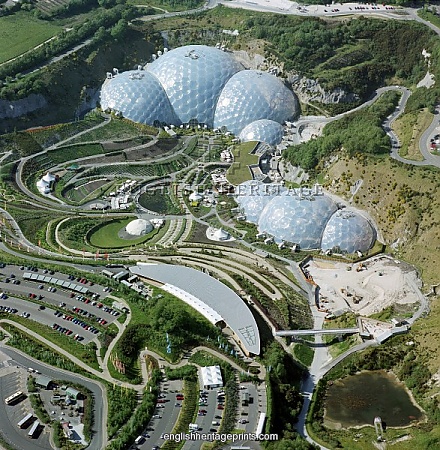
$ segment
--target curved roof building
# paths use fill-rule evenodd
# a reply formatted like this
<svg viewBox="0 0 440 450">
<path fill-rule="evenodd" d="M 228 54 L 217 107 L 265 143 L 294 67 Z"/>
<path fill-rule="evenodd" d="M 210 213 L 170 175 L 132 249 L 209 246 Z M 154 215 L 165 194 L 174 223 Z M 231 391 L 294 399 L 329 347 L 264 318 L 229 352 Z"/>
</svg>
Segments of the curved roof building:
<svg viewBox="0 0 440 450">
<path fill-rule="evenodd" d="M 300 189 L 293 191 L 288 191 L 280 195 L 275 197 L 266 205 L 261 214 L 258 223 L 258 227 L 259 231 L 272 235 L 277 243 L 284 241 L 290 242 L 298 244 L 303 249 L 317 249 L 321 248 L 321 240 L 324 229 L 328 221 L 337 208 L 336 204 L 327 196 L 323 195 L 312 195 L 309 190 Z"/>
<path fill-rule="evenodd" d="M 352 253 L 359 251 L 364 252 L 370 249 L 373 245 L 376 238 L 376 233 L 370 222 L 358 213 L 353 211 L 344 209 L 336 212 L 329 220 L 324 230 L 321 245 L 321 250 L 330 250 L 338 248 L 343 252 Z"/>
<path fill-rule="evenodd" d="M 151 73 L 144 71 L 128 71 L 118 74 L 112 78 L 105 81 L 101 90 L 101 108 L 104 110 L 109 109 L 121 112 L 123 116 L 135 122 L 152 125 L 156 122 L 168 124 L 180 124 L 179 120 L 173 109 L 165 91 L 157 78 Z"/>
<path fill-rule="evenodd" d="M 214 127 L 225 127 L 237 136 L 250 123 L 260 119 L 267 119 L 275 121 L 281 124 L 287 120 L 291 120 L 299 114 L 299 105 L 295 95 L 277 77 L 264 72 L 253 70 L 243 70 L 234 75 L 227 83 L 220 95 L 215 112 Z"/>
<path fill-rule="evenodd" d="M 239 138 L 242 142 L 255 141 L 265 142 L 270 145 L 275 146 L 280 143 L 283 137 L 284 131 L 283 126 L 279 123 L 272 120 L 265 119 L 261 119 L 250 123 L 244 127 L 240 133 Z"/>
<path fill-rule="evenodd" d="M 189 45 L 169 51 L 149 65 L 147 70 L 155 75 L 161 83 L 181 123 L 187 123 L 194 119 L 211 127 L 213 126 L 215 105 L 222 89 L 230 78 L 243 67 L 227 53 L 219 49 L 202 45 Z"/>
<path fill-rule="evenodd" d="M 238 342 L 246 353 L 256 355 L 260 354 L 260 337 L 258 328 L 254 317 L 245 303 L 233 290 L 214 278 L 198 270 L 188 267 L 165 264 L 154 264 L 138 263 L 137 266 L 130 267 L 130 272 L 142 278 L 156 281 L 164 284 L 160 287 L 174 295 L 195 309 L 215 325 L 224 321 L 234 333 Z"/>
</svg>

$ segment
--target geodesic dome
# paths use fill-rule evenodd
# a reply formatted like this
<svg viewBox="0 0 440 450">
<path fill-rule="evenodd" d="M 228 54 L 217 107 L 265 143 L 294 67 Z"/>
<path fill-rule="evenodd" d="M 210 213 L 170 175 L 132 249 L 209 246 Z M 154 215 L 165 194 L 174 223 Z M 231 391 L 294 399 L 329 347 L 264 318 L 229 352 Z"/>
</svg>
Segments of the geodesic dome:
<svg viewBox="0 0 440 450">
<path fill-rule="evenodd" d="M 369 221 L 359 214 L 350 210 L 339 210 L 329 220 L 324 230 L 321 245 L 321 250 L 331 250 L 338 247 L 342 252 L 353 253 L 357 251 L 365 252 L 371 248 L 376 238 L 376 233 Z"/>
<path fill-rule="evenodd" d="M 153 73 L 161 83 L 178 117 L 182 123 L 187 123 L 194 119 L 211 127 L 213 127 L 215 106 L 221 91 L 229 79 L 243 67 L 227 53 L 219 49 L 202 45 L 189 45 L 169 51 L 161 56 L 148 66 L 147 71 Z"/>
<path fill-rule="evenodd" d="M 125 228 L 125 231 L 129 234 L 133 236 L 142 236 L 146 234 L 147 234 L 153 230 L 153 225 L 148 221 L 144 219 L 135 219 L 127 224 Z"/>
<path fill-rule="evenodd" d="M 112 78 L 105 81 L 101 90 L 101 107 L 104 111 L 108 108 L 112 110 L 121 112 L 123 116 L 135 122 L 152 125 L 157 121 L 161 123 L 178 125 L 180 122 L 173 109 L 165 91 L 159 81 L 153 74 L 146 71 L 127 71 L 117 74 Z"/>
<path fill-rule="evenodd" d="M 321 240 L 324 229 L 328 221 L 337 208 L 334 202 L 327 195 L 311 195 L 311 191 L 301 190 L 295 193 L 289 190 L 283 194 L 275 197 L 266 205 L 261 214 L 258 223 L 258 227 L 259 231 L 272 235 L 277 243 L 284 241 L 299 244 L 302 249 L 317 249 L 321 247 Z"/>
<path fill-rule="evenodd" d="M 242 183 L 236 187 L 234 197 L 240 208 L 246 217 L 247 221 L 257 224 L 261 213 L 266 205 L 276 196 L 287 190 L 280 185 L 264 184 L 263 182 L 255 180 L 249 180 Z"/>
<path fill-rule="evenodd" d="M 299 106 L 296 96 L 276 77 L 267 73 L 251 70 L 244 70 L 240 63 L 235 60 L 231 53 L 215 48 L 202 45 L 189 45 L 166 52 L 147 66 L 145 70 L 134 70 L 118 73 L 104 82 L 101 89 L 101 106 L 103 110 L 109 109 L 120 112 L 127 118 L 134 121 L 151 125 L 181 125 L 182 123 L 199 124 L 218 128 L 225 127 L 237 136 L 249 123 L 265 119 L 280 123 L 295 118 L 299 113 Z M 254 132 L 263 139 L 274 141 L 279 132 L 273 123 L 270 128 L 271 132 L 258 129 Z"/>
<path fill-rule="evenodd" d="M 261 119 L 256 121 L 252 122 L 243 128 L 239 135 L 239 139 L 243 142 L 254 141 L 264 142 L 270 145 L 275 146 L 280 143 L 283 137 L 284 131 L 283 126 L 277 122 L 271 120 L 265 119 Z"/>
<path fill-rule="evenodd" d="M 235 74 L 226 84 L 219 97 L 214 118 L 214 124 L 216 128 L 224 126 L 231 132 L 237 135 L 250 123 L 260 119 L 267 119 L 275 121 L 281 124 L 287 120 L 291 120 L 299 114 L 299 105 L 295 95 L 276 77 L 264 72 L 253 70 L 244 70 Z"/>
</svg>

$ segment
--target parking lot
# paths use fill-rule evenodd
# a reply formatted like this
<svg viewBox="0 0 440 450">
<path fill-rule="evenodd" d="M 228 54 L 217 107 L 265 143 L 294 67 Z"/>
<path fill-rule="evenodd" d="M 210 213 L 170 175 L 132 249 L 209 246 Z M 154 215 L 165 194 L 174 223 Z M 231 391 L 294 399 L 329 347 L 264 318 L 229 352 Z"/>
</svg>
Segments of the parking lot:
<svg viewBox="0 0 440 450">
<path fill-rule="evenodd" d="M 96 285 L 83 278 L 74 279 L 71 275 L 40 270 L 22 266 L 7 265 L 0 271 L 0 294 L 4 294 L 0 300 L 0 309 L 8 313 L 7 308 L 16 309 L 13 313 L 54 328 L 67 335 L 86 344 L 92 340 L 98 335 L 100 327 L 105 327 L 114 322 L 120 312 L 103 303 L 109 293 L 107 287 L 100 285 Z M 39 279 L 33 280 L 25 279 L 31 276 Z M 44 279 L 51 280 L 45 284 Z M 80 288 L 84 293 L 79 293 Z"/>
<path fill-rule="evenodd" d="M 144 450 L 150 449 L 155 446 L 161 446 L 165 441 L 161 436 L 166 433 L 171 433 L 177 421 L 183 401 L 176 401 L 175 395 L 182 392 L 182 380 L 172 380 L 174 381 L 161 382 L 160 385 L 161 392 L 159 397 L 160 403 L 158 401 L 154 415 L 143 434 L 144 438 L 144 442 L 135 447 Z"/>
<path fill-rule="evenodd" d="M 0 395 L 1 399 L 0 406 L 0 422 L 3 435 L 13 444 L 15 448 L 24 449 L 42 449 L 46 450 L 50 448 L 49 439 L 49 434 L 41 427 L 41 431 L 35 439 L 29 439 L 28 434 L 31 424 L 22 429 L 17 426 L 18 422 L 29 413 L 33 413 L 33 409 L 31 408 L 29 399 L 27 397 L 13 405 L 6 405 L 3 399 L 18 391 L 27 392 L 26 385 L 27 374 L 25 370 L 10 367 L 6 370 L 3 370 L 0 379 Z"/>
</svg>

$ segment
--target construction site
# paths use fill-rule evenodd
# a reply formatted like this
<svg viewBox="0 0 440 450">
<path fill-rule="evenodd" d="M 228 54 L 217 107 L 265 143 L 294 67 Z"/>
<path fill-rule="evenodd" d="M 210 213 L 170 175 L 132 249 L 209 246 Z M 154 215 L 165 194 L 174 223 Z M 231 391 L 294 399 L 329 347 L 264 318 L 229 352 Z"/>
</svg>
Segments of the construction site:
<svg viewBox="0 0 440 450">
<path fill-rule="evenodd" d="M 414 268 L 404 263 L 389 257 L 383 255 L 358 263 L 348 263 L 317 259 L 310 260 L 302 269 L 312 283 L 317 285 L 317 291 L 316 300 L 318 309 L 328 313 L 328 318 L 336 317 L 346 312 L 351 312 L 366 317 L 379 312 L 392 305 L 405 305 L 405 309 L 417 309 L 420 299 L 419 294 L 420 281 Z"/>
</svg>

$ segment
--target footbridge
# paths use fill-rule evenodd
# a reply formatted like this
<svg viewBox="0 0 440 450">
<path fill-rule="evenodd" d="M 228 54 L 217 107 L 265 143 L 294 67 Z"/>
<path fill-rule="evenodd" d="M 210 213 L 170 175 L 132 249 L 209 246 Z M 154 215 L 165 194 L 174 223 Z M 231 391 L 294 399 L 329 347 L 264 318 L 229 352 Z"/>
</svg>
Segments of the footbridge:
<svg viewBox="0 0 440 450">
<path fill-rule="evenodd" d="M 281 330 L 275 332 L 275 336 L 281 336 L 279 337 L 290 336 L 313 335 L 336 335 L 351 334 L 360 333 L 360 328 L 341 328 L 339 329 L 317 329 L 295 330 Z"/>
</svg>

